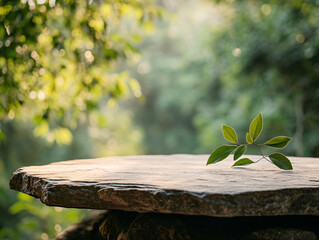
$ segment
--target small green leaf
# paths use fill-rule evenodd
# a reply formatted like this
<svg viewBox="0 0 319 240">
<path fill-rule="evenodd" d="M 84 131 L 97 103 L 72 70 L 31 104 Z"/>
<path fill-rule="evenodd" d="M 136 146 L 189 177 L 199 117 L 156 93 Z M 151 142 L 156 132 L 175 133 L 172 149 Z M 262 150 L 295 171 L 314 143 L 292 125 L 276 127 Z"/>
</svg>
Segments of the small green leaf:
<svg viewBox="0 0 319 240">
<path fill-rule="evenodd" d="M 280 153 L 274 153 L 270 155 L 269 156 L 270 160 L 278 167 L 285 170 L 292 170 L 293 168 L 289 159 L 284 155 Z"/>
<path fill-rule="evenodd" d="M 252 144 L 253 142 L 249 133 L 247 131 L 246 136 L 246 141 L 248 144 Z"/>
<path fill-rule="evenodd" d="M 225 125 L 223 125 L 222 128 L 223 135 L 226 140 L 232 143 L 238 144 L 238 142 L 237 135 L 235 131 L 232 127 Z"/>
<path fill-rule="evenodd" d="M 244 158 L 242 159 L 241 159 L 234 163 L 233 166 L 243 166 L 248 165 L 254 163 L 256 163 L 248 158 Z"/>
<path fill-rule="evenodd" d="M 254 118 L 250 125 L 249 129 L 249 133 L 253 141 L 255 141 L 258 137 L 260 134 L 262 130 L 263 124 L 262 117 L 261 113 L 256 117 Z"/>
<path fill-rule="evenodd" d="M 236 160 L 244 154 L 247 148 L 245 145 L 241 145 L 243 146 L 238 147 L 234 154 L 234 160 Z"/>
<path fill-rule="evenodd" d="M 265 143 L 265 145 L 275 148 L 285 148 L 291 139 L 290 137 L 282 136 L 277 136 L 279 137 L 275 137 Z"/>
<path fill-rule="evenodd" d="M 214 150 L 210 156 L 208 160 L 206 165 L 213 164 L 211 163 L 216 163 L 223 160 L 228 157 L 233 150 L 237 148 L 237 146 L 231 145 L 222 145 L 222 146 Z"/>
</svg>

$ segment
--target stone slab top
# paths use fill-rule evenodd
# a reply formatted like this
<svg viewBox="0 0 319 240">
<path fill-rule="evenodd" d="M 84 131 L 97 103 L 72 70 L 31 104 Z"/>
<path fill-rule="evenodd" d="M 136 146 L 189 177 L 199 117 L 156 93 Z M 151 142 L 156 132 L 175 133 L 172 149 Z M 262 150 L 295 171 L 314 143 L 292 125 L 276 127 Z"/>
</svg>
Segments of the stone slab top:
<svg viewBox="0 0 319 240">
<path fill-rule="evenodd" d="M 127 211 L 168 213 L 190 215 L 202 215 L 223 217 L 244 216 L 304 215 L 319 215 L 319 158 L 289 157 L 294 167 L 293 171 L 283 171 L 266 161 L 261 161 L 255 164 L 244 167 L 231 168 L 233 161 L 231 155 L 222 162 L 206 166 L 209 155 L 198 155 L 180 154 L 178 155 L 152 155 L 109 157 L 104 158 L 63 161 L 41 166 L 23 167 L 14 172 L 10 184 L 11 188 L 38 198 L 47 205 L 74 208 L 101 209 L 114 209 Z M 244 156 L 256 160 L 261 156 Z"/>
</svg>

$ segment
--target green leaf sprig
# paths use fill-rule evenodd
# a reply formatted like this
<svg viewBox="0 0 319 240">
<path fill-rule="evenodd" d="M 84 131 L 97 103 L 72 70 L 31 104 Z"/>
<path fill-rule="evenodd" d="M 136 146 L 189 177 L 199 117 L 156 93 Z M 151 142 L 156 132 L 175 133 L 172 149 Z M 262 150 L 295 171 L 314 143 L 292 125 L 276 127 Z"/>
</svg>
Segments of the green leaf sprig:
<svg viewBox="0 0 319 240">
<path fill-rule="evenodd" d="M 264 159 L 277 166 L 278 168 L 286 170 L 291 170 L 293 169 L 292 165 L 290 161 L 284 154 L 278 153 L 273 153 L 267 156 L 262 153 L 261 148 L 263 146 L 267 146 L 280 149 L 285 148 L 291 139 L 290 137 L 282 136 L 278 136 L 271 139 L 261 144 L 257 144 L 256 141 L 262 131 L 263 127 L 263 121 L 261 113 L 253 119 L 250 125 L 249 130 L 246 134 L 246 140 L 247 144 L 241 144 L 239 143 L 237 135 L 235 131 L 231 126 L 225 125 L 222 126 L 223 137 L 233 145 L 223 145 L 214 150 L 210 156 L 208 160 L 206 165 L 216 163 L 221 161 L 228 157 L 235 150 L 233 158 L 235 162 L 232 167 L 249 165 L 258 162 L 263 159 Z M 248 146 L 256 147 L 261 155 L 261 158 L 256 161 L 246 158 L 239 159 L 246 151 Z"/>
</svg>

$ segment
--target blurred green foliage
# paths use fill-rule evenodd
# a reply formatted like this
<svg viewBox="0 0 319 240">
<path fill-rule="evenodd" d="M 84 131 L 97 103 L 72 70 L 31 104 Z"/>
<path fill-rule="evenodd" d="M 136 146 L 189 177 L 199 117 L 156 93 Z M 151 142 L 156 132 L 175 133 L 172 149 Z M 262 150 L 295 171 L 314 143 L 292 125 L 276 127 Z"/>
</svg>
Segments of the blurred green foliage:
<svg viewBox="0 0 319 240">
<path fill-rule="evenodd" d="M 292 144 L 285 150 L 287 155 L 319 156 L 319 124 L 319 85 L 318 76 L 319 40 L 318 36 L 319 16 L 319 7 L 316 2 L 290 1 L 233 1 L 214 3 L 206 1 L 199 5 L 193 1 L 185 1 L 182 9 L 179 4 L 167 4 L 167 7 L 178 15 L 157 30 L 156 37 L 149 37 L 142 48 L 142 60 L 136 71 L 136 76 L 140 81 L 145 94 L 145 104 L 138 108 L 137 121 L 148 130 L 145 132 L 146 152 L 151 153 L 174 153 L 178 152 L 191 153 L 207 153 L 222 143 L 221 127 L 222 123 L 232 125 L 241 136 L 245 136 L 245 130 L 250 119 L 262 111 L 265 120 L 267 132 L 260 141 L 265 141 L 275 134 L 293 136 Z"/>
<path fill-rule="evenodd" d="M 32 197 L 22 193 L 18 193 L 18 201 L 11 206 L 9 210 L 11 214 L 18 214 L 21 220 L 16 224 L 16 228 L 14 229 L 6 227 L 0 230 L 0 239 L 47 239 L 51 238 L 55 236 L 63 230 L 67 226 L 71 224 L 69 223 L 74 223 L 81 219 L 86 215 L 87 211 L 83 210 L 80 211 L 76 209 L 67 209 L 56 207 L 48 207 L 42 204 L 40 204 Z"/>
<path fill-rule="evenodd" d="M 141 90 L 138 81 L 130 76 L 129 72 L 120 66 L 124 64 L 132 65 L 139 61 L 141 55 L 135 45 L 142 40 L 143 35 L 151 33 L 154 29 L 153 21 L 162 16 L 162 10 L 151 1 L 130 0 L 126 1 L 77 1 L 73 0 L 61 1 L 50 0 L 28 1 L 13 0 L 0 2 L 0 213 L 0 239 L 51 239 L 68 226 L 82 218 L 88 211 L 47 207 L 35 199 L 9 190 L 8 183 L 12 172 L 19 167 L 26 165 L 43 164 L 61 160 L 92 157 L 99 155 L 136 154 L 141 152 L 138 145 L 141 139 L 140 133 L 134 129 L 127 111 L 118 112 L 117 101 L 129 96 L 141 97 Z M 132 131 L 128 144 L 123 140 L 118 140 L 128 131 Z"/>
<path fill-rule="evenodd" d="M 56 141 L 62 144 L 67 144 L 71 142 L 72 136 L 69 129 L 75 129 L 80 119 L 99 108 L 101 98 L 113 101 L 124 96 L 130 91 L 138 98 L 141 94 L 138 82 L 130 77 L 126 71 L 120 71 L 116 64 L 119 59 L 126 59 L 130 62 L 138 61 L 139 57 L 138 51 L 133 45 L 141 40 L 141 32 L 149 30 L 152 25 L 152 19 L 161 15 L 161 10 L 147 1 L 141 2 L 136 0 L 103 2 L 95 1 L 88 5 L 86 1 L 63 1 L 55 4 L 55 1 L 42 1 L 43 4 L 36 3 L 32 0 L 27 3 L 17 0 L 15 1 L 2 1 L 0 12 L 0 47 L 1 51 L 0 62 L 0 89 L 1 93 L 0 106 L 0 118 L 13 119 L 17 117 L 24 120 L 31 119 L 37 124 L 34 135 L 45 137 L 50 141 Z"/>
<path fill-rule="evenodd" d="M 319 6 L 313 1 L 200 1 L 160 1 L 161 6 L 170 12 L 162 21 L 155 21 L 162 17 L 164 10 L 150 1 L 127 0 L 97 1 L 23 1 L 13 0 L 0 2 L 0 217 L 0 239 L 51 239 L 61 230 L 86 215 L 87 211 L 47 207 L 34 198 L 8 190 L 8 181 L 13 170 L 25 165 L 43 164 L 62 160 L 113 155 L 182 153 L 209 153 L 223 141 L 221 130 L 222 123 L 232 125 L 241 137 L 246 135 L 247 123 L 258 113 L 262 111 L 267 130 L 261 141 L 269 140 L 273 135 L 285 135 L 294 137 L 285 153 L 289 155 L 319 156 L 319 124 L 319 83 L 317 79 L 319 59 Z"/>
</svg>

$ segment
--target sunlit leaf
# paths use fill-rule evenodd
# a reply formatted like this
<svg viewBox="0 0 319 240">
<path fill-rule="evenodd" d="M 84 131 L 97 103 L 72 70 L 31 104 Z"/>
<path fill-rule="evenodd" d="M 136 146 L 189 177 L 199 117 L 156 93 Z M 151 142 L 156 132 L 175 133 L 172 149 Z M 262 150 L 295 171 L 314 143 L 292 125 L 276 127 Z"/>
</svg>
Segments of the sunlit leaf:
<svg viewBox="0 0 319 240">
<path fill-rule="evenodd" d="M 108 122 L 105 116 L 104 116 L 100 114 L 99 116 L 98 114 L 98 120 L 97 118 L 98 122 L 98 126 L 102 128 L 103 128 L 107 127 L 108 123 Z"/>
<path fill-rule="evenodd" d="M 247 147 L 244 145 L 239 147 L 238 147 L 235 152 L 234 155 L 234 160 L 236 160 L 242 156 L 246 151 Z"/>
<path fill-rule="evenodd" d="M 226 140 L 232 143 L 233 143 L 237 144 L 238 142 L 237 134 L 236 134 L 235 130 L 231 127 L 227 125 L 223 125 L 222 128 L 223 135 Z"/>
<path fill-rule="evenodd" d="M 73 139 L 72 134 L 67 128 L 56 128 L 58 129 L 54 129 L 53 132 L 55 139 L 58 144 L 70 144 L 72 140 Z"/>
<path fill-rule="evenodd" d="M 250 135 L 247 131 L 246 136 L 246 141 L 248 144 L 252 144 L 253 142 L 253 140 L 252 140 Z"/>
<path fill-rule="evenodd" d="M 234 163 L 233 166 L 243 166 L 248 165 L 254 163 L 256 163 L 248 158 L 244 158 L 242 159 L 241 159 Z"/>
<path fill-rule="evenodd" d="M 142 96 L 141 87 L 138 81 L 137 80 L 132 78 L 131 80 L 130 78 L 129 85 L 135 97 L 140 97 Z"/>
<path fill-rule="evenodd" d="M 255 141 L 258 137 L 260 134 L 262 130 L 263 124 L 262 117 L 261 113 L 256 117 L 254 118 L 250 125 L 249 129 L 249 133 L 252 139 L 252 141 Z"/>
<path fill-rule="evenodd" d="M 152 34 L 154 32 L 155 28 L 155 27 L 152 21 L 147 20 L 147 21 L 144 22 L 144 26 L 143 27 L 144 31 L 148 34 Z"/>
<path fill-rule="evenodd" d="M 36 128 L 34 130 L 34 135 L 38 137 L 41 136 L 41 137 L 45 137 L 49 131 L 49 125 L 47 121 L 42 121 L 40 125 L 36 126 Z"/>
<path fill-rule="evenodd" d="M 275 137 L 265 143 L 265 145 L 275 148 L 285 148 L 291 139 L 290 137 L 282 136 L 277 136 L 279 137 Z"/>
<path fill-rule="evenodd" d="M 29 195 L 21 192 L 20 191 L 17 195 L 18 199 L 26 202 L 31 202 L 33 199 L 34 198 Z"/>
<path fill-rule="evenodd" d="M 26 211 L 34 215 L 40 215 L 41 213 L 41 209 L 34 205 L 34 202 L 18 201 L 11 206 L 9 210 L 11 214 L 16 214 L 22 211 Z"/>
<path fill-rule="evenodd" d="M 237 148 L 237 146 L 231 145 L 224 145 L 214 150 L 210 156 L 208 160 L 206 165 L 213 164 L 211 163 L 216 163 L 223 160 L 229 156 L 231 152 Z"/>
<path fill-rule="evenodd" d="M 284 155 L 280 153 L 274 153 L 270 155 L 269 156 L 270 160 L 278 167 L 285 170 L 292 170 L 293 168 L 291 163 L 289 159 Z"/>
</svg>

